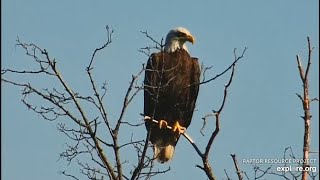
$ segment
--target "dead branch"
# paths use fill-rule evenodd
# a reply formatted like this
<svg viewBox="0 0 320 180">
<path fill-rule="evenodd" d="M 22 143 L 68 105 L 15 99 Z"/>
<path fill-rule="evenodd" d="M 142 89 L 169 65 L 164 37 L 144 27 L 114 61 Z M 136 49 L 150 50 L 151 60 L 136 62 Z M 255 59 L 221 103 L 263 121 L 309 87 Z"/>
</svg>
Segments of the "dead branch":
<svg viewBox="0 0 320 180">
<path fill-rule="evenodd" d="M 71 140 L 71 144 L 67 143 L 65 151 L 60 154 L 60 159 L 65 159 L 70 164 L 81 155 L 89 155 L 93 163 L 99 167 L 95 167 L 90 163 L 82 163 L 78 162 L 82 174 L 89 179 L 102 179 L 106 177 L 113 180 L 130 179 L 124 174 L 122 164 L 128 161 L 121 162 L 119 149 L 140 141 L 136 140 L 121 146 L 118 141 L 119 137 L 119 132 L 121 124 L 125 124 L 132 125 L 132 123 L 123 121 L 123 118 L 128 106 L 143 87 L 137 85 L 139 77 L 144 70 L 144 65 L 137 75 L 133 75 L 126 94 L 120 116 L 114 128 L 112 128 L 103 100 L 107 90 L 105 82 L 102 87 L 102 92 L 99 91 L 93 77 L 93 63 L 96 53 L 108 47 L 112 40 L 112 36 L 113 30 L 110 31 L 107 25 L 108 38 L 106 43 L 102 46 L 94 51 L 89 64 L 86 69 L 93 94 L 92 96 L 83 96 L 76 92 L 67 84 L 58 68 L 58 64 L 56 60 L 51 58 L 47 50 L 41 48 L 34 44 L 22 43 L 18 38 L 17 45 L 23 48 L 28 56 L 32 58 L 39 68 L 35 70 L 25 70 L 3 69 L 1 71 L 2 76 L 1 81 L 22 88 L 22 102 L 29 109 L 42 116 L 44 120 L 54 121 L 67 117 L 74 123 L 69 126 L 65 123 L 57 123 L 57 129 Z M 8 73 L 20 74 L 18 75 L 28 74 L 36 76 L 43 75 L 45 78 L 49 76 L 55 78 L 63 90 L 57 89 L 57 85 L 52 90 L 46 87 L 42 89 L 37 89 L 32 83 L 22 83 L 5 78 Z M 146 155 L 148 143 L 146 143 L 142 146 L 143 152 L 138 163 L 139 170 L 135 174 L 137 180 L 142 172 L 146 178 L 147 172 L 143 172 L 142 169 L 147 169 L 150 173 L 150 177 L 167 171 L 153 171 L 151 163 L 152 159 Z M 86 114 L 84 106 L 82 106 L 81 101 L 87 102 L 95 107 L 100 113 L 92 119 Z M 99 136 L 99 132 L 98 128 L 101 123 L 101 118 L 107 128 L 113 143 L 107 142 L 111 139 L 105 139 Z M 46 106 L 39 106 L 35 105 L 26 98 L 32 95 L 40 97 L 50 104 Z M 110 155 L 106 156 L 104 147 L 113 149 L 115 163 Z M 65 169 L 61 174 L 74 179 L 80 179 L 68 173 Z"/>
<path fill-rule="evenodd" d="M 60 173 L 65 176 L 68 177 L 72 178 L 76 180 L 78 180 L 80 179 L 75 176 L 67 173 L 65 172 L 67 171 L 61 171 Z"/>
<path fill-rule="evenodd" d="M 145 163 L 146 154 L 147 150 L 150 137 L 150 131 L 147 132 L 149 133 L 147 133 L 143 148 L 141 155 L 140 154 L 138 163 L 137 167 L 134 170 L 130 179 L 132 180 L 139 179 L 139 177 L 141 174 L 142 169 L 143 169 L 146 162 Z"/>
<path fill-rule="evenodd" d="M 221 73 L 215 76 L 215 77 L 201 83 L 199 84 L 203 84 L 212 81 L 218 77 L 224 74 L 231 69 L 231 74 L 228 82 L 225 86 L 223 99 L 220 107 L 218 111 L 213 110 L 213 115 L 215 116 L 215 120 L 216 124 L 215 125 L 215 129 L 212 133 L 210 138 L 206 146 L 204 153 L 201 153 L 201 152 L 197 146 L 193 143 L 191 143 L 198 154 L 201 158 L 203 163 L 203 166 L 197 165 L 196 166 L 204 171 L 209 179 L 211 180 L 215 180 L 216 178 L 213 172 L 212 168 L 208 159 L 211 148 L 214 141 L 219 132 L 220 128 L 220 115 L 225 105 L 227 97 L 228 91 L 228 89 L 232 82 L 235 70 L 235 66 L 238 61 L 242 58 L 247 48 L 245 48 L 242 53 L 239 57 L 236 55 L 236 49 L 234 49 L 234 59 L 235 59 L 231 66 L 229 67 Z M 209 116 L 205 116 L 206 118 L 204 118 L 204 123 L 207 117 L 211 116 L 212 115 L 207 115 Z M 200 128 L 203 130 L 204 126 L 203 128 Z"/>
<path fill-rule="evenodd" d="M 303 95 L 304 96 L 297 94 L 300 99 L 301 100 L 304 112 L 304 116 L 301 117 L 304 119 L 304 133 L 303 154 L 303 159 L 308 160 L 309 158 L 310 147 L 310 143 L 311 139 L 310 138 L 311 122 L 310 103 L 311 101 L 309 95 L 309 83 L 308 78 L 309 72 L 311 65 L 312 53 L 313 47 L 311 47 L 310 37 L 307 37 L 308 49 L 308 57 L 306 70 L 304 71 L 299 55 L 296 56 L 300 78 L 303 84 Z M 302 180 L 307 180 L 308 178 L 308 171 L 303 171 L 302 174 Z M 308 161 L 304 161 L 302 166 L 304 170 L 305 169 L 310 166 Z"/>
<path fill-rule="evenodd" d="M 114 31 L 112 28 L 111 31 L 108 25 L 106 27 L 107 33 L 108 39 L 107 37 L 107 42 L 99 48 L 96 48 L 93 54 L 90 62 L 87 68 L 87 72 L 88 71 L 91 69 L 91 66 L 93 62 L 96 52 L 97 52 L 104 49 L 110 44 L 111 44 L 112 40 L 112 36 L 114 32 Z"/>
<path fill-rule="evenodd" d="M 227 173 L 228 172 L 224 169 L 225 174 L 227 178 L 227 180 L 231 180 L 231 179 Z"/>
<path fill-rule="evenodd" d="M 160 50 L 162 50 L 164 46 L 163 41 L 163 37 L 160 42 L 160 43 L 154 39 L 154 38 L 149 35 L 147 31 L 139 31 L 143 34 L 154 43 L 156 44 L 156 47 L 154 48 L 159 49 L 160 46 Z"/>
<path fill-rule="evenodd" d="M 234 163 L 235 169 L 236 167 L 236 172 L 238 176 L 238 178 L 239 180 L 243 180 L 243 177 L 241 173 L 243 172 L 241 171 L 237 161 L 236 156 L 235 154 L 230 154 L 231 158 L 232 157 Z"/>
<path fill-rule="evenodd" d="M 205 80 L 205 75 L 202 76 L 204 77 L 202 81 L 202 82 L 198 83 L 201 85 L 201 84 L 205 84 L 215 80 L 226 73 L 227 72 L 237 64 L 239 60 L 241 60 L 244 56 L 244 55 L 248 48 L 246 47 L 245 46 L 244 50 L 243 50 L 241 55 L 239 56 L 236 55 L 236 47 L 233 52 L 234 54 L 235 59 L 234 60 L 232 64 L 228 66 L 225 70 L 211 78 L 207 80 Z M 209 67 L 207 68 L 203 71 L 204 73 L 209 69 L 212 67 Z M 195 84 L 193 84 L 188 85 L 191 86 Z"/>
<path fill-rule="evenodd" d="M 147 151 L 149 147 L 149 132 L 144 140 L 132 140 L 128 143 L 119 144 L 119 134 L 122 124 L 127 124 L 133 127 L 132 123 L 123 120 L 129 104 L 131 103 L 141 89 L 143 89 L 143 85 L 139 86 L 137 84 L 139 76 L 146 70 L 143 65 L 137 75 L 133 75 L 125 96 L 119 117 L 115 122 L 115 126 L 113 126 L 108 116 L 107 110 L 103 102 L 107 90 L 105 82 L 102 87 L 102 92 L 99 91 L 93 77 L 93 63 L 96 53 L 108 47 L 112 41 L 113 30 L 106 26 L 107 34 L 107 42 L 100 47 L 95 49 L 90 60 L 89 64 L 86 68 L 92 92 L 92 96 L 82 96 L 70 87 L 59 70 L 57 59 L 52 59 L 47 50 L 41 48 L 34 44 L 23 43 L 17 38 L 17 46 L 22 47 L 25 51 L 27 56 L 31 57 L 38 66 L 37 70 L 23 70 L 5 69 L 1 70 L 2 81 L 23 89 L 22 96 L 22 101 L 27 108 L 42 116 L 45 120 L 55 121 L 63 117 L 69 117 L 71 125 L 64 123 L 57 123 L 58 130 L 71 140 L 72 144 L 66 144 L 66 150 L 60 154 L 60 158 L 66 159 L 69 164 L 75 160 L 80 168 L 80 172 L 89 179 L 103 179 L 108 178 L 114 180 L 130 179 L 134 180 L 143 178 L 148 179 L 156 175 L 168 172 L 170 168 L 163 170 L 153 170 L 154 165 L 153 162 L 154 158 L 148 156 Z M 220 107 L 217 111 L 213 110 L 212 116 L 214 116 L 216 125 L 215 129 L 212 133 L 203 153 L 189 135 L 185 132 L 182 134 L 191 144 L 202 160 L 203 166 L 196 165 L 205 172 L 209 179 L 216 179 L 208 158 L 214 141 L 220 130 L 220 115 L 225 105 L 227 97 L 228 89 L 232 82 L 236 65 L 239 60 L 242 59 L 247 48 L 245 48 L 239 58 L 236 54 L 236 49 L 234 49 L 234 60 L 232 64 L 219 74 L 207 80 L 205 78 L 205 72 L 212 67 L 205 68 L 203 72 L 203 80 L 200 84 L 204 84 L 212 81 L 221 76 L 230 70 L 232 71 L 228 82 L 224 88 L 224 96 Z M 22 83 L 8 79 L 2 76 L 10 73 L 23 75 L 26 74 L 37 76 L 42 75 L 55 79 L 62 90 L 54 88 L 52 89 L 47 88 L 37 89 L 32 83 Z M 119 149 L 132 144 L 137 151 L 138 160 L 131 173 L 131 177 L 124 174 L 123 165 L 129 161 L 121 161 L 121 155 Z M 151 48 L 155 48 L 163 51 L 163 38 L 160 43 L 155 40 L 146 32 L 141 32 L 157 46 L 147 48 L 149 56 Z M 32 95 L 38 96 L 43 99 L 47 106 L 36 106 L 26 98 Z M 90 117 L 90 112 L 86 111 L 86 107 L 81 104 L 85 101 L 97 109 L 98 113 Z M 108 139 L 100 137 L 100 129 L 98 129 L 103 122 L 107 129 Z M 88 156 L 92 163 L 84 163 L 77 159 L 80 155 L 84 155 Z M 60 173 L 75 180 L 80 178 L 67 173 L 65 169 Z M 171 80 L 166 84 L 156 87 L 159 92 L 162 86 L 167 86 Z M 111 156 L 108 150 L 107 152 L 105 148 L 112 151 Z M 156 120 L 152 119 L 155 124 L 159 122 Z M 163 68 L 160 74 L 167 70 Z M 306 74 L 310 70 L 307 68 Z M 210 115 L 203 120 L 205 121 Z M 76 108 L 71 109 L 71 106 Z M 108 157 L 105 153 L 108 152 Z"/>
<path fill-rule="evenodd" d="M 205 129 L 207 121 L 209 117 L 215 116 L 215 114 L 213 113 L 209 113 L 207 114 L 202 118 L 203 122 L 203 124 L 200 130 L 200 133 L 204 136 L 203 130 Z"/>
</svg>

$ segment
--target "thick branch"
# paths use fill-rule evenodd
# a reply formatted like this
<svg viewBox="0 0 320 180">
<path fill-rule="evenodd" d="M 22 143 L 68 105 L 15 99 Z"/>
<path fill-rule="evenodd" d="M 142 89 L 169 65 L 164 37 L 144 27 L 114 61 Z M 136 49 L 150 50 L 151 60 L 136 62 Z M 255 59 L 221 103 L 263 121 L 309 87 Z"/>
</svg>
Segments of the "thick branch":
<svg viewBox="0 0 320 180">
<path fill-rule="evenodd" d="M 199 153 L 198 149 L 196 148 L 194 149 L 197 151 L 201 158 L 203 162 L 203 167 L 196 165 L 205 172 L 207 176 L 210 180 L 215 180 L 216 178 L 214 174 L 211 166 L 208 160 L 209 158 L 209 153 L 211 149 L 213 143 L 220 130 L 220 115 L 225 105 L 226 99 L 227 99 L 228 89 L 232 82 L 235 70 L 235 66 L 238 61 L 242 58 L 247 48 L 245 48 L 240 57 L 239 55 L 239 58 L 236 54 L 236 49 L 234 49 L 234 59 L 235 59 L 231 66 L 226 69 L 226 70 L 216 76 L 215 77 L 203 82 L 204 83 L 205 83 L 209 82 L 222 75 L 230 69 L 232 69 L 232 71 L 228 82 L 225 86 L 223 99 L 220 107 L 218 111 L 213 111 L 214 117 L 215 115 L 216 124 L 215 129 L 212 133 L 210 138 L 205 149 L 205 150 L 204 154 Z M 196 147 L 197 147 L 198 146 L 193 146 Z"/>
<path fill-rule="evenodd" d="M 232 67 L 232 72 L 228 83 L 225 85 L 224 94 L 223 100 L 221 105 L 218 111 L 214 111 L 214 112 L 216 119 L 216 128 L 215 130 L 212 134 L 206 147 L 206 150 L 204 154 L 207 158 L 210 151 L 210 149 L 215 138 L 219 132 L 220 128 L 220 115 L 224 107 L 227 97 L 228 89 L 231 84 L 231 83 L 233 79 L 235 68 L 234 64 Z"/>
<path fill-rule="evenodd" d="M 305 73 L 304 71 L 299 57 L 297 54 L 297 61 L 300 77 L 303 84 L 303 97 L 300 95 L 298 95 L 302 101 L 304 113 L 303 120 L 304 118 L 304 133 L 303 154 L 303 159 L 305 160 L 302 165 L 303 169 L 305 169 L 309 167 L 309 161 L 306 161 L 309 159 L 310 145 L 310 141 L 311 119 L 310 106 L 309 87 L 308 77 L 309 71 L 311 64 L 311 58 L 313 47 L 312 49 L 310 39 L 311 38 L 307 37 L 308 47 L 308 58 L 307 65 Z M 303 171 L 302 174 L 302 180 L 307 180 L 308 178 L 308 171 Z"/>
</svg>

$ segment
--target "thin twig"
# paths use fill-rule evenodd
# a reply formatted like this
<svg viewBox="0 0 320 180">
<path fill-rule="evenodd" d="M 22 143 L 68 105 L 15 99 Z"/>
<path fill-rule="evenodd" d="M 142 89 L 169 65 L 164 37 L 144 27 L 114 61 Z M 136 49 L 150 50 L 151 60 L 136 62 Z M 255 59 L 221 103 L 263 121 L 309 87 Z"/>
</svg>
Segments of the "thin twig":
<svg viewBox="0 0 320 180">
<path fill-rule="evenodd" d="M 108 38 L 106 43 L 99 48 L 96 48 L 93 54 L 90 62 L 87 68 L 87 70 L 91 69 L 91 66 L 93 62 L 96 52 L 97 52 L 107 47 L 112 41 L 112 36 L 114 32 L 113 28 L 112 30 L 111 28 L 111 32 L 109 27 L 108 25 L 106 26 L 107 34 Z"/>
</svg>

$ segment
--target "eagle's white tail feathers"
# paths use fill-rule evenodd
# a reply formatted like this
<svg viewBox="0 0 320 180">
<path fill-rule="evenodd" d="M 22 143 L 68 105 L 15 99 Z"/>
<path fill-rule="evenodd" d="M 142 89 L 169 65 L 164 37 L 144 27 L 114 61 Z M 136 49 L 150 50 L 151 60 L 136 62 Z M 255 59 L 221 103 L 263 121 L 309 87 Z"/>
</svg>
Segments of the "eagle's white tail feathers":
<svg viewBox="0 0 320 180">
<path fill-rule="evenodd" d="M 168 161 L 172 158 L 174 154 L 175 146 L 174 146 L 170 144 L 168 144 L 164 146 L 158 146 L 162 143 L 155 143 L 154 148 L 154 158 L 155 158 L 159 161 L 157 162 L 163 163 Z"/>
</svg>

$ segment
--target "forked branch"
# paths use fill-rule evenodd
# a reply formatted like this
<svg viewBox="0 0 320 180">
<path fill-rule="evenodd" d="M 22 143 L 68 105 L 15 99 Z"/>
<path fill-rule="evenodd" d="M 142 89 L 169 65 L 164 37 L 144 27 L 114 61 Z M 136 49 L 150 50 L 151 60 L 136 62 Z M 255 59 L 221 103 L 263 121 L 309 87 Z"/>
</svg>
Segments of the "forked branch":
<svg viewBox="0 0 320 180">
<path fill-rule="evenodd" d="M 300 77 L 303 85 L 303 96 L 297 93 L 296 93 L 302 103 L 304 114 L 302 117 L 304 121 L 304 133 L 303 154 L 303 158 L 304 160 L 308 160 L 309 159 L 310 147 L 310 141 L 311 141 L 310 137 L 311 123 L 311 119 L 310 104 L 312 101 L 309 95 L 309 84 L 308 77 L 311 65 L 313 47 L 311 45 L 310 39 L 311 38 L 307 37 L 308 51 L 308 57 L 306 70 L 304 71 L 300 58 L 297 54 L 296 58 Z M 307 180 L 308 178 L 308 171 L 305 170 L 310 166 L 309 161 L 304 161 L 302 167 L 303 167 L 304 171 L 302 173 L 302 180 Z M 316 98 L 311 98 L 314 99 L 318 99 Z"/>
</svg>

